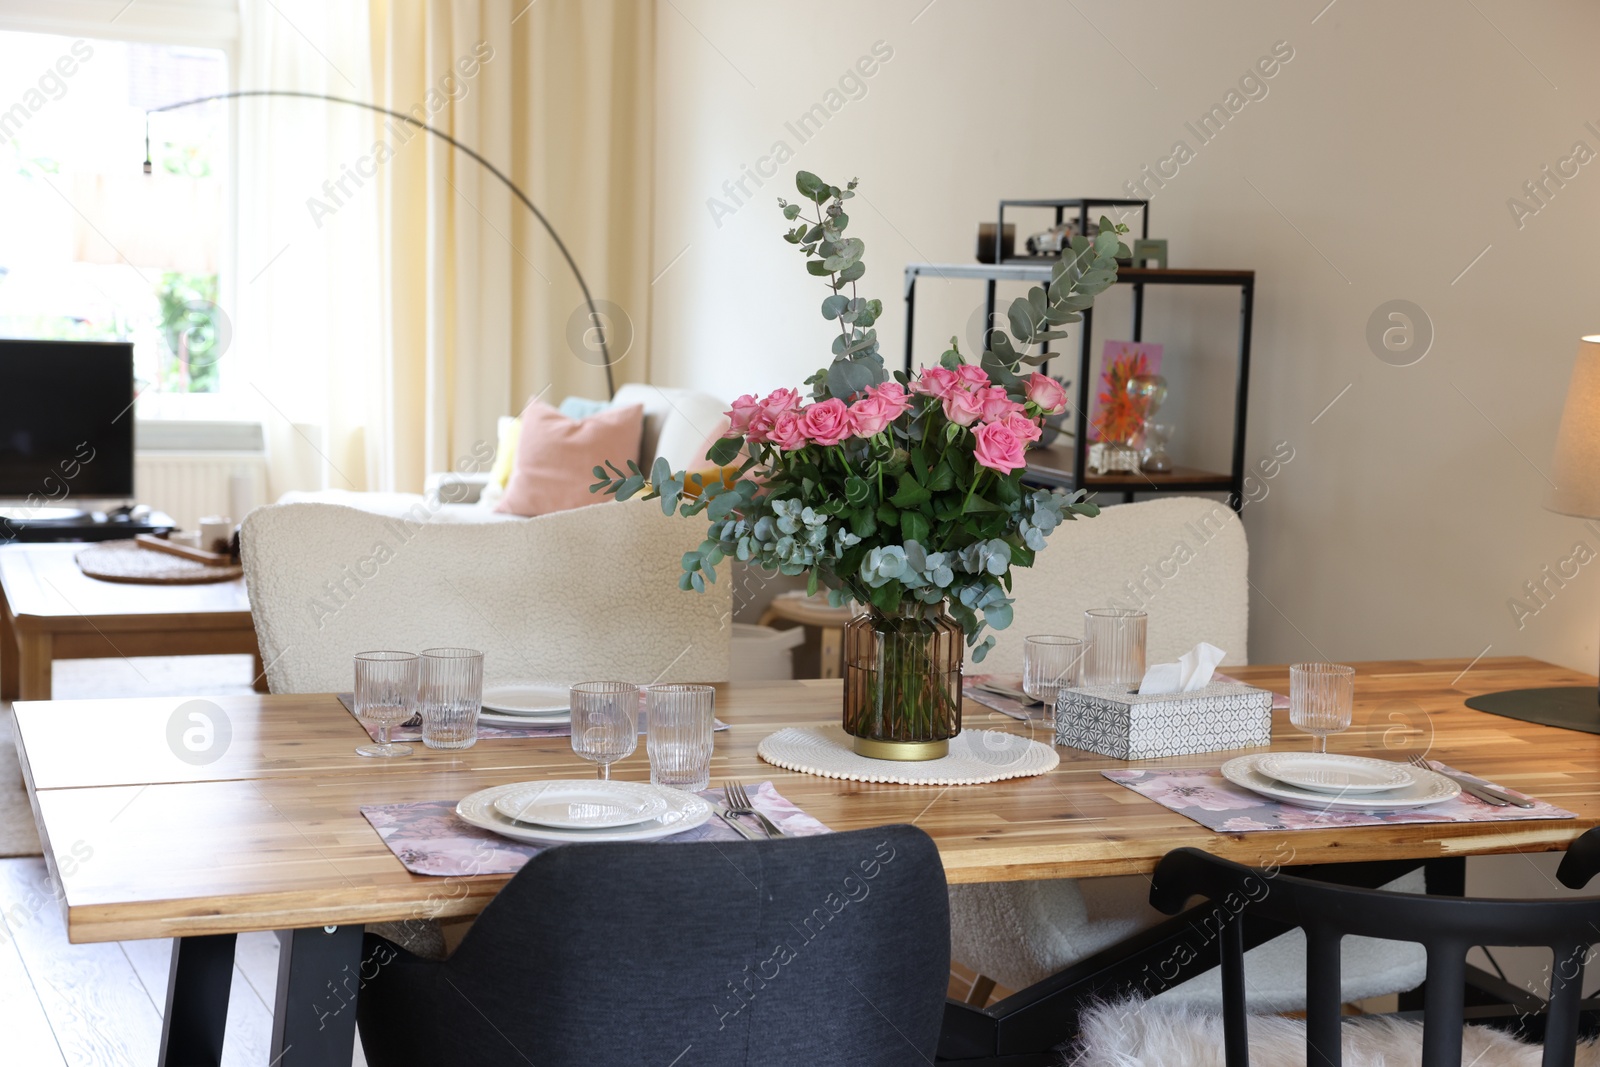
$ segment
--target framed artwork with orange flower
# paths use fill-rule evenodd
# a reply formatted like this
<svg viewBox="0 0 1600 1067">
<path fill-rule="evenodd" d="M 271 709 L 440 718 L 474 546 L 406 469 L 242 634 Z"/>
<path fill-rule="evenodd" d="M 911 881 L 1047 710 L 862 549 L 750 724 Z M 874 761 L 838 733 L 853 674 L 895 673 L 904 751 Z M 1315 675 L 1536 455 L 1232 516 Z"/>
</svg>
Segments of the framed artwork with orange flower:
<svg viewBox="0 0 1600 1067">
<path fill-rule="evenodd" d="M 1089 440 L 1132 445 L 1143 431 L 1143 405 L 1127 393 L 1128 382 L 1140 374 L 1160 374 L 1163 346 L 1158 343 L 1107 340 L 1103 347 L 1100 376 L 1091 406 L 1089 425 Z"/>
</svg>

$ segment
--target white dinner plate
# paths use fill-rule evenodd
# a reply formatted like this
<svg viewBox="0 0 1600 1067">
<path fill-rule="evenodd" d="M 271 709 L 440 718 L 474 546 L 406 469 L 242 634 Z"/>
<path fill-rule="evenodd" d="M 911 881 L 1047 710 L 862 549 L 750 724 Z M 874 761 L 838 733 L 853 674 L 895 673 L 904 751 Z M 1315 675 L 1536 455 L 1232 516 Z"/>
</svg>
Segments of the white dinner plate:
<svg viewBox="0 0 1600 1067">
<path fill-rule="evenodd" d="M 499 813 L 521 823 L 550 828 L 581 830 L 605 829 L 633 825 L 659 817 L 667 808 L 667 802 L 660 789 L 642 783 L 587 779 L 530 782 L 498 794 L 493 805 Z"/>
<path fill-rule="evenodd" d="M 1257 770 L 1281 782 L 1304 789 L 1347 796 L 1382 792 L 1402 788 L 1416 780 L 1407 766 L 1391 761 L 1339 754 L 1278 752 L 1260 755 L 1255 765 Z"/>
<path fill-rule="evenodd" d="M 571 722 L 570 710 L 557 714 L 534 716 L 522 714 L 509 714 L 493 711 L 486 706 L 480 708 L 479 723 L 486 725 L 518 727 L 536 727 L 565 725 Z"/>
<path fill-rule="evenodd" d="M 1303 807 L 1321 810 L 1372 812 L 1407 809 L 1438 804 L 1455 798 L 1462 790 L 1457 783 L 1431 770 L 1412 768 L 1414 779 L 1410 785 L 1379 795 L 1345 796 L 1302 789 L 1276 780 L 1257 769 L 1256 762 L 1271 753 L 1259 753 L 1235 758 L 1223 764 L 1221 772 L 1225 779 L 1257 794 Z"/>
<path fill-rule="evenodd" d="M 486 710 L 505 715 L 533 716 L 542 717 L 567 713 L 570 705 L 570 692 L 569 687 L 542 683 L 512 683 L 485 687 L 482 698 L 482 706 Z"/>
<path fill-rule="evenodd" d="M 662 789 L 662 795 L 667 803 L 667 810 L 657 817 L 640 824 L 609 829 L 567 830 L 523 825 L 501 815 L 493 804 L 500 793 L 525 786 L 528 782 L 486 788 L 458 802 L 456 812 L 464 821 L 512 839 L 542 844 L 561 843 L 638 841 L 664 837 L 683 832 L 705 823 L 714 814 L 711 805 L 695 794 L 675 789 Z"/>
</svg>

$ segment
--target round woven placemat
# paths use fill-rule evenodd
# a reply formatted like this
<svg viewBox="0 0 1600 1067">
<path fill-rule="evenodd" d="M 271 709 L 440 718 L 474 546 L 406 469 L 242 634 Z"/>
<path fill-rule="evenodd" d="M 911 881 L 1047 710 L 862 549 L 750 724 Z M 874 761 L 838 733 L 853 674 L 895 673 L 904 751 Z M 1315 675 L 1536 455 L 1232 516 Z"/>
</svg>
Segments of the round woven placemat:
<svg viewBox="0 0 1600 1067">
<path fill-rule="evenodd" d="M 951 741 L 948 756 L 914 763 L 872 759 L 854 753 L 850 736 L 838 724 L 822 727 L 798 727 L 781 730 L 760 741 L 757 754 L 766 761 L 784 769 L 831 778 L 881 783 L 928 785 L 970 785 L 1043 774 L 1057 767 L 1060 758 L 1051 746 L 1003 731 L 964 730 Z"/>
<path fill-rule="evenodd" d="M 204 584 L 231 580 L 242 576 L 242 567 L 237 564 L 216 566 L 141 547 L 134 541 L 109 541 L 87 547 L 76 554 L 75 560 L 85 575 L 105 581 L 140 584 Z"/>
</svg>

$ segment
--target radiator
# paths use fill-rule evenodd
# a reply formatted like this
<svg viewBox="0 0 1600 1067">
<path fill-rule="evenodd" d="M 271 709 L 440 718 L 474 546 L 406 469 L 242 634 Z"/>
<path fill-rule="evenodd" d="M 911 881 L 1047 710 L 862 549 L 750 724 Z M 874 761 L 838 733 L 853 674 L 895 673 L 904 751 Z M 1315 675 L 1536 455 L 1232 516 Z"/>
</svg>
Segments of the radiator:
<svg viewBox="0 0 1600 1067">
<path fill-rule="evenodd" d="M 174 452 L 151 451 L 137 453 L 135 459 L 135 500 L 170 515 L 183 530 L 195 530 L 201 516 L 228 516 L 239 522 L 254 507 L 266 502 L 266 464 L 264 454 L 259 452 Z"/>
</svg>

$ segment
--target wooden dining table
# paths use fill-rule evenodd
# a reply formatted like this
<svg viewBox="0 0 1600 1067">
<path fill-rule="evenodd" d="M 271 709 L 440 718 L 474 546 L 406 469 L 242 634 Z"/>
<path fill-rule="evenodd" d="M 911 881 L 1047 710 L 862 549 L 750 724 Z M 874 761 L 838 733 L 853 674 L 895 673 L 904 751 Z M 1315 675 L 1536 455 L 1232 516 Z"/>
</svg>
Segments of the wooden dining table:
<svg viewBox="0 0 1600 1067">
<path fill-rule="evenodd" d="M 362 805 L 458 798 L 492 784 L 593 774 L 564 738 L 486 739 L 466 750 L 416 749 L 407 760 L 375 760 L 355 755 L 366 734 L 333 694 L 22 702 L 15 705 L 18 750 L 44 849 L 74 943 L 177 937 L 164 1021 L 163 1063 L 201 1062 L 221 1045 L 234 934 L 278 930 L 283 941 L 272 1052 L 281 1066 L 349 1064 L 355 1012 L 314 1010 L 334 982 L 354 996 L 350 977 L 359 965 L 362 923 L 475 915 L 509 876 L 425 877 L 408 873 L 359 811 Z M 1290 864 L 1372 863 L 1557 850 L 1600 821 L 1600 737 L 1470 711 L 1462 702 L 1473 695 L 1507 689 L 1596 683 L 1594 677 L 1528 658 L 1387 661 L 1357 664 L 1354 724 L 1330 740 L 1330 750 L 1396 758 L 1418 752 L 1573 811 L 1577 819 L 1352 827 L 1257 833 L 1216 833 L 1103 777 L 1101 771 L 1130 764 L 1062 747 L 1059 766 L 1048 774 L 978 786 L 907 786 L 829 779 L 785 771 L 762 762 L 755 751 L 762 738 L 784 726 L 838 722 L 841 694 L 838 680 L 720 684 L 716 712 L 732 728 L 716 735 L 712 780 L 773 781 L 778 791 L 835 831 L 910 822 L 933 837 L 951 883 L 1148 874 L 1166 852 L 1186 845 L 1255 865 Z M 963 727 L 1024 734 L 1052 743 L 1048 722 L 1016 720 L 968 700 Z M 1004 1002 L 972 1013 L 978 1030 L 993 1029 L 996 1055 L 1018 1034 Z M 1286 693 L 1287 666 L 1228 667 L 1242 681 Z M 1229 752 L 1142 761 L 1134 766 L 1218 766 Z M 1310 741 L 1276 713 L 1273 746 L 1305 749 Z M 644 746 L 612 769 L 618 779 L 647 780 Z M 1039 1010 L 1020 994 L 1012 1011 Z"/>
</svg>

